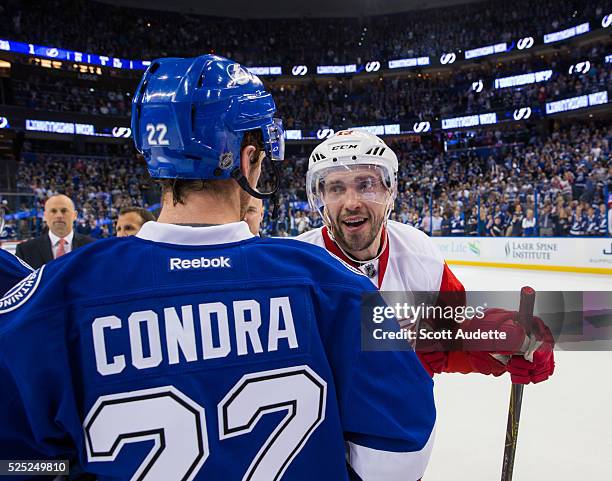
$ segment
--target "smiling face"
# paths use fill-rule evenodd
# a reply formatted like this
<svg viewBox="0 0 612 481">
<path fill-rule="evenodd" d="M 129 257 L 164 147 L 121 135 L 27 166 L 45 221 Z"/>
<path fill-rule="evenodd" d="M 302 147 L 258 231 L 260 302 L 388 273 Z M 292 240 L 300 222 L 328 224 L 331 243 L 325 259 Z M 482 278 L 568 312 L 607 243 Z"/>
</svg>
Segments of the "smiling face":
<svg viewBox="0 0 612 481">
<path fill-rule="evenodd" d="M 326 216 L 335 239 L 341 248 L 349 254 L 359 260 L 367 260 L 376 256 L 380 247 L 382 227 L 386 217 L 391 195 L 389 190 L 383 182 L 380 170 L 367 166 L 358 166 L 352 168 L 331 172 L 325 177 L 322 196 Z"/>
</svg>

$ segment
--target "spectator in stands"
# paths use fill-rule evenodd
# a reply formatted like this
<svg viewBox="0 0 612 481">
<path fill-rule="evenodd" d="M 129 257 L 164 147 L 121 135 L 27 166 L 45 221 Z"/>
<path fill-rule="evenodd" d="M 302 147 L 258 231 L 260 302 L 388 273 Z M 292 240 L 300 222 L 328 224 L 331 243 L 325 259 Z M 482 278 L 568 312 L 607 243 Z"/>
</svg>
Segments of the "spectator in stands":
<svg viewBox="0 0 612 481">
<path fill-rule="evenodd" d="M 513 213 L 509 224 L 506 232 L 506 236 L 517 237 L 522 236 L 522 226 L 523 216 L 521 206 L 520 204 L 514 206 L 515 209 Z"/>
<path fill-rule="evenodd" d="M 441 229 L 441 235 L 444 236 L 450 236 L 451 234 L 451 226 L 450 215 L 448 212 L 444 211 L 442 216 Z"/>
<path fill-rule="evenodd" d="M 459 208 L 454 211 L 453 217 L 450 220 L 450 234 L 453 236 L 463 236 L 465 233 L 465 222 L 462 214 Z"/>
<path fill-rule="evenodd" d="M 493 237 L 499 237 L 503 236 L 503 229 L 501 216 L 496 216 L 494 219 L 493 224 L 490 229 L 490 235 Z"/>
<path fill-rule="evenodd" d="M 532 237 L 536 235 L 536 221 L 534 217 L 534 211 L 531 209 L 527 209 L 526 216 L 523 218 L 521 226 L 522 230 L 522 235 L 526 237 Z"/>
<path fill-rule="evenodd" d="M 575 208 L 575 210 L 572 216 L 569 233 L 570 236 L 584 236 L 586 233 L 586 219 L 583 214 L 583 210 L 582 205 L 578 204 Z"/>
<path fill-rule="evenodd" d="M 604 203 L 599 204 L 599 215 L 598 236 L 606 236 L 608 233 L 608 216 L 606 212 L 606 207 Z M 612 215 L 612 210 L 610 210 L 610 215 Z"/>
<path fill-rule="evenodd" d="M 554 235 L 558 237 L 563 237 L 568 235 L 569 229 L 569 225 L 568 210 L 564 207 L 561 201 L 561 206 L 557 205 L 551 215 L 552 215 L 554 228 Z"/>
<path fill-rule="evenodd" d="M 466 235 L 471 236 L 478 236 L 478 226 L 479 218 L 478 209 L 475 205 L 471 210 L 467 217 L 466 228 Z"/>
<path fill-rule="evenodd" d="M 149 210 L 139 207 L 127 207 L 120 210 L 116 225 L 116 237 L 125 237 L 137 234 L 145 223 L 151 221 L 155 221 L 155 217 Z"/>
<path fill-rule="evenodd" d="M 426 207 L 423 216 L 420 227 L 422 231 L 429 235 L 430 235 L 431 231 L 431 225 L 432 227 L 430 212 L 428 207 Z"/>
<path fill-rule="evenodd" d="M 545 237 L 549 237 L 554 235 L 554 224 L 553 219 L 551 213 L 551 204 L 545 204 L 543 208 L 542 212 L 539 216 L 539 236 Z"/>
<path fill-rule="evenodd" d="M 585 234 L 588 236 L 597 236 L 599 229 L 599 220 L 595 210 L 592 206 L 589 206 L 587 212 L 585 221 L 586 227 Z"/>
<path fill-rule="evenodd" d="M 19 244 L 15 254 L 36 270 L 46 263 L 71 251 L 94 241 L 92 238 L 75 233 L 73 229 L 77 214 L 73 201 L 65 195 L 59 194 L 50 197 L 46 200 L 44 210 L 44 220 L 48 228 L 48 232 L 38 237 Z"/>
<path fill-rule="evenodd" d="M 476 235 L 480 236 L 484 236 L 486 235 L 487 227 L 487 222 L 488 208 L 486 207 L 482 207 L 479 214 L 477 214 L 478 216 L 477 233 Z"/>
<path fill-rule="evenodd" d="M 435 236 L 440 236 L 442 233 L 442 221 L 443 219 L 440 213 L 439 209 L 434 209 L 434 213 L 431 220 L 432 224 L 432 235 Z"/>
<path fill-rule="evenodd" d="M 297 220 L 297 229 L 298 235 L 299 235 L 305 232 L 310 229 L 310 219 L 305 212 L 301 212 Z"/>
</svg>

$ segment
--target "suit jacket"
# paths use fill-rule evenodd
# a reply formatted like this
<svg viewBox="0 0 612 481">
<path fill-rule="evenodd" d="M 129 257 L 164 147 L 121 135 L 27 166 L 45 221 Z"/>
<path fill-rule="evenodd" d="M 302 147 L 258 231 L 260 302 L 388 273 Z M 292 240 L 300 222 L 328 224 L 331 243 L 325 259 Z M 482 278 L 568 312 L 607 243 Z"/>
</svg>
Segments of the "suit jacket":
<svg viewBox="0 0 612 481">
<path fill-rule="evenodd" d="M 16 255 L 30 265 L 33 269 L 37 269 L 48 262 L 54 259 L 51 243 L 48 232 L 40 236 L 18 244 L 16 250 Z M 95 241 L 95 239 L 75 232 L 72 243 L 72 250 L 73 250 Z"/>
</svg>

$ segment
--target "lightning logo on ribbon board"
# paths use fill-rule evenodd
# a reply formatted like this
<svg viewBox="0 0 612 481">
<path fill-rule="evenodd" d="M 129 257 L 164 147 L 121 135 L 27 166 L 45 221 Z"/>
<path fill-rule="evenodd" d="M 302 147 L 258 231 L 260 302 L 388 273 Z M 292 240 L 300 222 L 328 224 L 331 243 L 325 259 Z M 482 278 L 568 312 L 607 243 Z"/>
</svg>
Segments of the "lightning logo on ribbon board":
<svg viewBox="0 0 612 481">
<path fill-rule="evenodd" d="M 296 65 L 298 66 L 293 66 L 292 71 L 292 75 L 295 76 L 303 76 L 307 74 L 308 70 L 307 66 L 303 65 Z"/>
</svg>

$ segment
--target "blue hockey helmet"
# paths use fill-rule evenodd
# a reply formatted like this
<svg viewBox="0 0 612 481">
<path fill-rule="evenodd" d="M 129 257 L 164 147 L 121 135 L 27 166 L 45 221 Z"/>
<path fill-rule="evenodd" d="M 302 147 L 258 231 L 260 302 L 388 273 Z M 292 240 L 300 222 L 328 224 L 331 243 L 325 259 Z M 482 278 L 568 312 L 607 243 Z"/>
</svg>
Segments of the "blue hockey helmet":
<svg viewBox="0 0 612 481">
<path fill-rule="evenodd" d="M 137 150 L 144 155 L 151 177 L 161 179 L 223 179 L 234 178 L 253 195 L 268 196 L 270 194 L 253 193 L 240 172 L 240 149 L 245 131 L 258 129 L 262 132 L 266 156 L 274 162 L 284 159 L 284 134 L 281 121 L 274 118 L 276 107 L 271 94 L 267 92 L 259 78 L 234 61 L 215 55 L 204 55 L 194 58 L 169 58 L 154 60 L 145 73 L 133 98 L 132 113 L 132 130 Z"/>
</svg>

